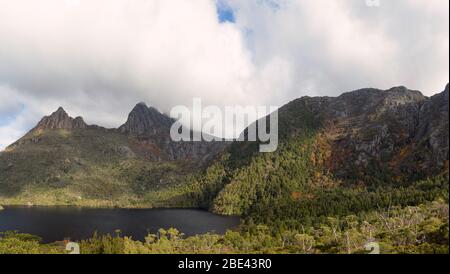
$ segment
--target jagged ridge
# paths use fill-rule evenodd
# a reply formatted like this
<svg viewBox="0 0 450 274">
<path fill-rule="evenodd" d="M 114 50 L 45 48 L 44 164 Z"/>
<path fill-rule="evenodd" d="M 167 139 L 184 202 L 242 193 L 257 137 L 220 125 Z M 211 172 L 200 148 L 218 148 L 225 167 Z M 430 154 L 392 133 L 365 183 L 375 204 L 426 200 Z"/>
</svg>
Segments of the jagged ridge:
<svg viewBox="0 0 450 274">
<path fill-rule="evenodd" d="M 130 113 L 126 122 L 126 123 L 119 127 L 119 131 L 123 133 L 130 134 L 138 136 L 147 135 L 147 136 L 152 135 L 163 134 L 168 135 L 170 130 L 171 125 L 173 124 L 174 120 L 152 107 L 147 107 L 146 103 L 142 103 L 137 104 Z"/>
<path fill-rule="evenodd" d="M 84 121 L 82 117 L 78 117 L 74 118 L 70 117 L 62 107 L 59 107 L 58 110 L 53 113 L 49 116 L 44 117 L 37 125 L 35 129 L 39 129 L 43 130 L 50 129 L 86 129 L 88 126 Z"/>
<path fill-rule="evenodd" d="M 144 196 L 151 192 L 155 200 L 146 200 L 147 205 L 159 204 L 196 203 L 199 195 L 210 201 L 218 197 L 226 197 L 229 191 L 254 198 L 259 196 L 242 180 L 253 177 L 253 182 L 264 185 L 270 170 L 288 178 L 290 168 L 272 164 L 279 159 L 291 159 L 292 163 L 304 161 L 291 156 L 305 147 L 293 145 L 292 141 L 302 138 L 302 133 L 312 129 L 321 134 L 316 141 L 327 147 L 319 159 L 310 160 L 320 165 L 320 179 L 331 177 L 347 184 L 367 185 L 368 179 L 382 175 L 390 179 L 382 181 L 388 184 L 405 183 L 439 173 L 448 168 L 448 84 L 444 92 L 430 98 L 423 96 L 420 92 L 398 87 L 388 90 L 364 89 L 344 94 L 338 97 L 303 97 L 283 106 L 279 111 L 280 136 L 281 148 L 288 143 L 289 150 L 255 158 L 255 151 L 247 149 L 248 143 L 233 143 L 229 152 L 231 158 L 218 162 L 226 166 L 225 170 L 212 168 L 217 174 L 201 179 L 199 185 L 188 187 L 185 179 L 211 165 L 228 145 L 222 142 L 172 142 L 168 133 L 173 119 L 144 104 L 138 104 L 129 115 L 127 122 L 118 129 L 106 129 L 96 126 L 87 126 L 81 118 L 72 118 L 61 108 L 50 116 L 43 118 L 35 128 L 0 155 L 0 200 L 5 193 L 22 201 L 24 191 L 34 187 L 45 193 L 56 191 L 72 195 L 79 192 L 82 197 L 110 202 L 112 198 L 133 196 L 134 201 L 143 202 Z M 261 174 L 247 174 L 253 161 L 265 162 L 264 170 L 260 170 Z M 260 201 L 225 200 L 227 206 L 241 209 L 242 205 Z M 160 200 L 161 192 L 170 189 L 171 199 Z M 67 203 L 80 204 L 79 200 L 70 198 Z M 131 201 L 127 200 L 116 203 L 127 205 Z M 50 204 L 67 198 L 54 199 Z M 203 185 L 213 179 L 212 185 Z M 182 195 L 183 191 L 188 191 L 187 197 Z M 313 183 L 316 175 L 310 177 Z M 222 184 L 231 186 L 224 189 Z M 325 179 L 320 184 L 327 184 Z"/>
</svg>

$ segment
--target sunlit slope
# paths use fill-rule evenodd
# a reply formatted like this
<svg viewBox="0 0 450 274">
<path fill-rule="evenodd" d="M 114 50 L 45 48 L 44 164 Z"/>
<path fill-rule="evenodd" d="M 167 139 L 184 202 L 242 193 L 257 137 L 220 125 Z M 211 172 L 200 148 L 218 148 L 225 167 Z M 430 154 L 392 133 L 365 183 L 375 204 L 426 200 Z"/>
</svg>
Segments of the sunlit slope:
<svg viewBox="0 0 450 274">
<path fill-rule="evenodd" d="M 180 185 L 189 184 L 189 178 L 202 170 L 205 163 L 221 151 L 223 144 L 195 143 L 172 143 L 168 136 L 171 119 L 155 110 L 139 103 L 130 114 L 128 121 L 120 129 L 107 129 L 97 126 L 87 126 L 81 117 L 73 119 L 61 108 L 41 120 L 36 127 L 0 154 L 0 204 L 78 205 L 95 206 L 120 206 L 125 207 L 140 206 L 144 207 L 163 206 L 196 206 L 195 201 L 176 198 L 183 195 Z M 173 188 L 178 189 L 174 193 Z"/>
<path fill-rule="evenodd" d="M 385 91 L 372 89 L 366 89 L 348 93 L 336 98 L 301 98 L 290 103 L 280 109 L 280 144 L 277 152 L 266 154 L 258 153 L 256 143 L 236 143 L 231 146 L 226 157 L 209 169 L 205 176 L 205 186 L 216 191 L 208 206 L 217 213 L 246 216 L 255 221 L 297 226 L 304 222 L 313 222 L 329 216 L 357 214 L 375 209 L 398 205 L 404 206 L 415 205 L 441 198 L 448 199 L 448 85 L 445 91 L 428 99 L 419 92 L 400 87 Z"/>
</svg>

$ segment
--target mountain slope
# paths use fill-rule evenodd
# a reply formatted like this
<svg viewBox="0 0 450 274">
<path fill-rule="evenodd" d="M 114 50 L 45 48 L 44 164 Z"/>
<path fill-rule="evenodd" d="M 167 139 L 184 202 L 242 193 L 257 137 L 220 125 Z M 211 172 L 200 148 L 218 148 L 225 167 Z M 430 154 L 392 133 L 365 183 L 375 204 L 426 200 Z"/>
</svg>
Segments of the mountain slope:
<svg viewBox="0 0 450 274">
<path fill-rule="evenodd" d="M 225 144 L 213 143 L 172 143 L 169 134 L 172 119 L 143 104 L 138 104 L 130 114 L 127 122 L 118 129 L 106 129 L 98 126 L 85 124 L 81 117 L 73 119 L 61 108 L 49 116 L 45 117 L 28 133 L 0 154 L 0 203 L 37 204 L 70 204 L 96 206 L 154 206 L 157 200 L 147 201 L 145 197 L 149 192 L 157 192 L 161 189 L 184 182 L 185 178 L 201 170 L 205 162 L 216 156 L 223 148 Z"/>
<path fill-rule="evenodd" d="M 34 130 L 34 131 L 38 130 L 55 129 L 69 129 L 67 130 L 76 129 L 86 129 L 88 126 L 84 121 L 82 117 L 78 117 L 74 119 L 68 115 L 61 106 L 57 111 L 53 113 L 49 116 L 44 117 L 38 124 Z"/>
<path fill-rule="evenodd" d="M 278 219 L 283 219 L 286 225 L 317 220 L 326 216 L 356 214 L 376 208 L 383 208 L 392 205 L 414 205 L 441 197 L 448 199 L 448 96 L 448 84 L 445 91 L 430 98 L 425 97 L 419 92 L 400 87 L 387 90 L 364 89 L 344 94 L 338 97 L 304 98 L 298 99 L 279 109 L 280 145 L 274 154 L 259 154 L 255 143 L 236 143 L 231 146 L 225 160 L 215 165 L 218 177 L 205 182 L 208 188 L 218 190 L 208 205 L 214 211 L 221 214 L 242 215 L 261 222 L 274 222 Z"/>
<path fill-rule="evenodd" d="M 228 144 L 220 142 L 172 142 L 170 135 L 170 129 L 175 120 L 167 116 L 162 114 L 154 108 L 148 107 L 143 103 L 138 103 L 131 112 L 125 124 L 119 127 L 118 131 L 128 136 L 131 148 L 138 154 L 143 157 L 147 157 L 157 161 L 167 161 L 188 160 L 197 164 L 203 165 L 211 160 L 225 148 Z"/>
<path fill-rule="evenodd" d="M 81 117 L 73 119 L 61 108 L 51 115 L 42 119 L 35 128 L 0 154 L 0 203 L 64 204 L 98 206 L 187 206 L 208 208 L 218 213 L 249 216 L 253 219 L 265 222 L 279 217 L 287 220 L 337 214 L 355 213 L 392 204 L 414 205 L 422 201 L 429 201 L 448 193 L 448 119 L 448 84 L 445 91 L 430 98 L 423 96 L 420 92 L 398 87 L 388 90 L 362 89 L 335 97 L 304 97 L 291 102 L 279 109 L 280 146 L 275 153 L 259 153 L 256 142 L 237 142 L 230 144 L 222 142 L 172 142 L 169 135 L 172 119 L 141 103 L 135 106 L 124 125 L 116 129 L 106 129 L 98 126 L 86 125 Z"/>
</svg>

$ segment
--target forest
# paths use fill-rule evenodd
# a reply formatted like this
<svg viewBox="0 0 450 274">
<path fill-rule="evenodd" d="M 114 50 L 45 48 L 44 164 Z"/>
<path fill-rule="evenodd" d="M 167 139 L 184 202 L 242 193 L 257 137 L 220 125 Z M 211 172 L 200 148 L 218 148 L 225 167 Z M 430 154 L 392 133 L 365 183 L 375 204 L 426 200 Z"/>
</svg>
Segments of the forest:
<svg viewBox="0 0 450 274">
<path fill-rule="evenodd" d="M 133 239 L 117 231 L 115 235 L 99 235 L 93 232 L 93 236 L 80 242 L 81 252 L 91 254 L 218 253 L 341 253 L 345 254 L 368 253 L 367 244 L 372 243 L 379 245 L 381 253 L 449 253 L 449 172 L 448 159 L 435 159 L 440 153 L 431 153 L 429 140 L 412 142 L 402 130 L 398 130 L 398 121 L 380 114 L 369 116 L 375 121 L 365 121 L 357 131 L 352 121 L 346 121 L 341 125 L 326 120 L 310 106 L 319 102 L 303 99 L 286 106 L 280 113 L 280 141 L 277 151 L 272 153 L 258 153 L 258 142 L 232 143 L 225 152 L 203 170 L 193 173 L 180 171 L 178 163 L 153 166 L 133 163 L 114 167 L 120 182 L 125 181 L 139 194 L 139 201 L 133 205 L 132 199 L 126 199 L 123 204 L 134 206 L 199 208 L 223 215 L 239 216 L 241 220 L 239 227 L 222 235 L 211 233 L 187 237 L 176 228 L 162 228 L 149 234 L 143 242 Z M 64 253 L 64 243 L 42 244 L 38 237 L 17 232 L 7 232 L 0 235 L 0 253 Z M 383 137 L 383 127 L 378 127 L 381 119 L 385 125 L 394 127 L 391 134 Z M 373 154 L 369 157 L 360 159 L 370 148 Z M 173 183 L 165 185 L 162 179 L 171 177 Z M 373 140 L 382 140 L 374 149 Z M 359 147 L 367 148 L 365 152 L 360 152 Z M 371 125 L 370 130 L 366 130 L 365 125 Z M 339 137 L 339 132 L 348 134 Z"/>
<path fill-rule="evenodd" d="M 360 216 L 352 215 L 325 218 L 323 222 L 308 226 L 304 224 L 297 229 L 281 228 L 273 231 L 269 226 L 260 224 L 244 223 L 238 231 L 228 231 L 225 235 L 209 234 L 186 237 L 175 228 L 161 229 L 156 234 L 149 234 L 144 241 L 137 241 L 122 235 L 118 230 L 115 235 L 95 235 L 91 238 L 80 242 L 80 250 L 82 254 L 237 254 L 241 253 L 250 254 L 282 253 L 313 254 L 327 253 L 346 254 L 354 254 L 369 253 L 365 246 L 369 243 L 374 242 L 380 247 L 381 254 L 447 254 L 449 237 L 448 201 L 440 199 L 433 202 L 428 202 L 417 206 L 399 207 L 391 207 L 386 210 L 368 212 Z M 66 254 L 64 242 L 48 244 L 41 244 L 39 237 L 15 232 L 7 232 L 0 235 L 0 254 Z"/>
</svg>

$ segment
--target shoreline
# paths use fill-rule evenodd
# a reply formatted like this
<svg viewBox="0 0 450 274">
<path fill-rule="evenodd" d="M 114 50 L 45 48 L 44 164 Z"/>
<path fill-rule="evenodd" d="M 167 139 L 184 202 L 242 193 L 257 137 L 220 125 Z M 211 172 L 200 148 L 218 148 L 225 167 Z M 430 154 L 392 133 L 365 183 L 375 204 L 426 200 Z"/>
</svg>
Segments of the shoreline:
<svg viewBox="0 0 450 274">
<path fill-rule="evenodd" d="M 142 206 L 117 206 L 95 205 L 80 205 L 54 204 L 48 205 L 50 204 L 35 204 L 31 205 L 19 203 L 0 203 L 0 211 L 5 210 L 9 208 L 66 208 L 89 209 L 102 209 L 106 210 L 108 209 L 113 210 L 111 209 L 134 210 L 159 210 L 164 209 L 169 210 L 173 209 L 174 210 L 195 210 L 207 212 L 214 215 L 218 216 L 227 217 L 236 217 L 240 218 L 243 216 L 238 215 L 234 215 L 220 214 L 216 212 L 204 208 L 198 207 L 191 207 L 169 206 L 148 207 Z"/>
</svg>

